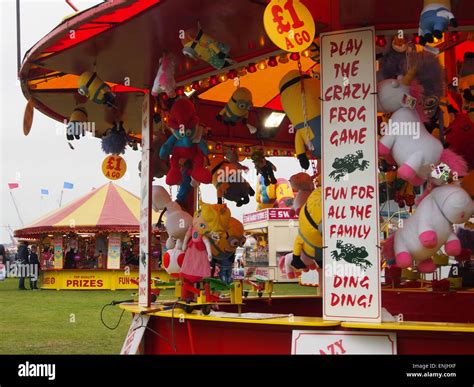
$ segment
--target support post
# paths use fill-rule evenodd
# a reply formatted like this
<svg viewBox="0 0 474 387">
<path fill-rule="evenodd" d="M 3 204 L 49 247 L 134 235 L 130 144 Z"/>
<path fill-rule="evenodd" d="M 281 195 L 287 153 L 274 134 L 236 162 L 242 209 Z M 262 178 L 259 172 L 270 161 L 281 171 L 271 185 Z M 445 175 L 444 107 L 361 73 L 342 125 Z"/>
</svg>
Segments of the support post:
<svg viewBox="0 0 474 387">
<path fill-rule="evenodd" d="M 151 278 L 150 261 L 152 222 L 152 180 L 153 178 L 151 158 L 151 146 L 153 142 L 152 115 L 153 110 L 151 108 L 153 101 L 151 94 L 147 93 L 144 97 L 142 108 L 142 149 L 141 172 L 141 184 L 140 197 L 141 201 L 140 212 L 140 245 L 139 280 L 139 306 L 144 307 L 149 307 L 151 303 Z"/>
</svg>

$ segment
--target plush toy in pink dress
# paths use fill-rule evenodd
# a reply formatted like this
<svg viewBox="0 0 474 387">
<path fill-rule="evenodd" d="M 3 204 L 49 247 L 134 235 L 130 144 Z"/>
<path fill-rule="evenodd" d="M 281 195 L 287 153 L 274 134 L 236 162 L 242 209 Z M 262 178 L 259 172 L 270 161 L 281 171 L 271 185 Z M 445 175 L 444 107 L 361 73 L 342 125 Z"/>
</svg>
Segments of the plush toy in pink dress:
<svg viewBox="0 0 474 387">
<path fill-rule="evenodd" d="M 210 261 L 212 258 L 210 243 L 208 239 L 205 235 L 201 235 L 194 226 L 194 223 L 188 230 L 184 240 L 184 244 L 185 254 L 182 267 L 180 272 L 182 277 L 191 282 L 198 282 L 206 277 L 210 277 Z"/>
<path fill-rule="evenodd" d="M 208 204 L 201 202 L 199 210 L 195 213 L 192 224 L 189 228 L 184 239 L 183 246 L 185 253 L 183 264 L 179 275 L 185 280 L 193 283 L 201 281 L 204 277 L 210 277 L 210 261 L 212 257 L 211 245 L 208 237 L 218 240 L 227 233 L 230 216 L 230 211 L 225 204 Z"/>
</svg>

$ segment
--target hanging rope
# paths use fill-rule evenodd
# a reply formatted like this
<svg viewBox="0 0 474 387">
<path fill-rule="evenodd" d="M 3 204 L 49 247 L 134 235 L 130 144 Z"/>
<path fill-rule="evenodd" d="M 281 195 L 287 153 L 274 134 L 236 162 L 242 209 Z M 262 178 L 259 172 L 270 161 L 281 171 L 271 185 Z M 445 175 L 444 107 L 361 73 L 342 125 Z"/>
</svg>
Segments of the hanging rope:
<svg viewBox="0 0 474 387">
<path fill-rule="evenodd" d="M 302 104 L 304 124 L 304 128 L 307 129 L 308 125 L 307 109 L 304 82 L 301 60 L 299 58 L 298 61 L 298 69 L 300 76 L 301 92 Z M 313 151 L 313 146 L 309 137 L 308 131 L 306 129 L 306 142 L 307 148 L 311 151 Z"/>
</svg>

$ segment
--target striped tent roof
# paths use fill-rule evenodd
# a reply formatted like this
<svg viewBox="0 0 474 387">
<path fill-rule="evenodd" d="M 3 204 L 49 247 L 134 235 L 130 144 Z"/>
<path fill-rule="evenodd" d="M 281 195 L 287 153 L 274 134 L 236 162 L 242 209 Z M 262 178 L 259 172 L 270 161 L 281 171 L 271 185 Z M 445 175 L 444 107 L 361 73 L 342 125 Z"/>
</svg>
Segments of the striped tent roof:
<svg viewBox="0 0 474 387">
<path fill-rule="evenodd" d="M 139 232 L 140 199 L 135 195 L 120 187 L 112 183 L 108 183 L 65 205 L 58 209 L 51 212 L 23 228 L 15 230 L 15 237 L 33 237 L 39 234 L 60 232 L 65 233 L 73 231 L 76 232 L 96 232 L 100 231 L 133 232 Z M 153 212 L 153 223 L 156 223 L 159 217 L 159 213 Z"/>
</svg>

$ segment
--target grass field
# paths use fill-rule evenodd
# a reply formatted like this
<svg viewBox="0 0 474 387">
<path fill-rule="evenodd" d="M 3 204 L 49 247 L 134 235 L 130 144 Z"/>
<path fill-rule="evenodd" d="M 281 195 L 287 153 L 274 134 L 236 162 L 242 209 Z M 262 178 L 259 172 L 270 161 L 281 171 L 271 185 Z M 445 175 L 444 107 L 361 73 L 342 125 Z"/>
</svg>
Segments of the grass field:
<svg viewBox="0 0 474 387">
<path fill-rule="evenodd" d="M 111 301 L 130 299 L 132 291 L 57 291 L 53 290 L 25 291 L 17 291 L 18 279 L 9 279 L 0 282 L 0 354 L 115 354 L 119 353 L 131 319 L 130 315 L 125 313 L 116 330 L 109 330 L 101 323 L 100 316 L 101 307 Z M 275 295 L 292 295 L 315 294 L 315 288 L 303 287 L 296 284 L 275 284 Z M 104 311 L 104 320 L 110 326 L 116 325 L 121 314 L 120 308 L 110 306 Z M 173 290 L 162 291 L 163 298 L 171 298 Z"/>
</svg>

